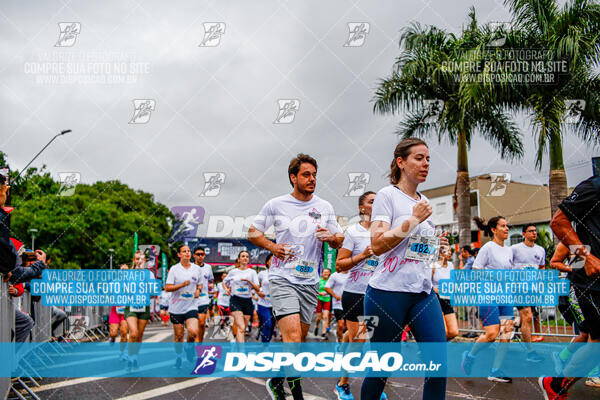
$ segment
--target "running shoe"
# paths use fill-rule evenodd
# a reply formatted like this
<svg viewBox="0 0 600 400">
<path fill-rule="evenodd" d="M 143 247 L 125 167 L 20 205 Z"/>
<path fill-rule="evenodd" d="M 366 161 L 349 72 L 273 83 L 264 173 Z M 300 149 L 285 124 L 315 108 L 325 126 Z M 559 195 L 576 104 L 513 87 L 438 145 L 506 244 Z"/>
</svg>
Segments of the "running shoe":
<svg viewBox="0 0 600 400">
<path fill-rule="evenodd" d="M 586 380 L 585 384 L 588 386 L 600 388 L 600 377 L 591 377 Z"/>
<path fill-rule="evenodd" d="M 138 361 L 139 360 L 136 359 L 132 360 L 132 369 L 136 371 L 139 370 L 139 366 Z"/>
<path fill-rule="evenodd" d="M 116 342 L 116 338 L 111 337 L 109 340 L 109 342 L 111 345 L 111 346 L 115 344 Z"/>
<path fill-rule="evenodd" d="M 463 371 L 466 375 L 470 375 L 475 358 L 470 355 L 468 351 L 464 351 L 462 355 L 462 361 L 461 366 Z"/>
<path fill-rule="evenodd" d="M 285 400 L 286 398 L 282 383 L 281 385 L 274 385 L 271 378 L 270 378 L 266 381 L 265 385 L 268 392 L 272 400 Z"/>
<path fill-rule="evenodd" d="M 568 398 L 569 394 L 561 389 L 557 392 L 553 389 L 551 384 L 553 379 L 552 377 L 538 377 L 538 383 L 542 391 L 545 400 L 565 400 Z M 561 385 L 562 388 L 562 382 Z M 564 382 L 564 378 L 563 379 Z"/>
<path fill-rule="evenodd" d="M 385 392 L 382 392 L 380 399 L 381 400 L 387 400 L 388 398 Z"/>
<path fill-rule="evenodd" d="M 127 373 L 131 373 L 133 371 L 134 367 L 134 360 L 129 359 L 127 364 L 126 371 Z"/>
<path fill-rule="evenodd" d="M 329 338 L 326 333 L 323 333 L 319 338 L 323 340 L 328 340 Z"/>
<path fill-rule="evenodd" d="M 555 371 L 557 375 L 560 375 L 564 369 L 566 365 L 566 362 L 561 359 L 559 355 L 559 352 L 552 352 L 552 357 L 554 364 Z"/>
<path fill-rule="evenodd" d="M 177 355 L 175 362 L 175 368 L 177 369 L 181 369 L 182 367 L 182 358 L 178 356 Z"/>
<path fill-rule="evenodd" d="M 545 360 L 544 359 L 543 357 L 542 357 L 534 351 L 530 351 L 527 355 L 526 361 L 535 363 L 539 363 Z"/>
<path fill-rule="evenodd" d="M 490 381 L 502 383 L 512 383 L 512 378 L 506 376 L 506 375 L 503 371 L 498 369 L 499 370 L 495 370 L 491 371 L 490 376 L 488 376 L 488 380 Z"/>
<path fill-rule="evenodd" d="M 128 361 L 128 357 L 125 353 L 121 352 L 123 353 L 120 353 L 119 360 L 122 362 L 126 362 Z"/>
<path fill-rule="evenodd" d="M 319 326 L 315 327 L 314 332 L 314 336 L 318 336 L 318 327 Z"/>
<path fill-rule="evenodd" d="M 350 390 L 350 388 L 349 384 L 344 384 L 340 386 L 338 382 L 335 387 L 334 392 L 336 395 L 338 400 L 354 400 L 354 398 Z"/>
</svg>

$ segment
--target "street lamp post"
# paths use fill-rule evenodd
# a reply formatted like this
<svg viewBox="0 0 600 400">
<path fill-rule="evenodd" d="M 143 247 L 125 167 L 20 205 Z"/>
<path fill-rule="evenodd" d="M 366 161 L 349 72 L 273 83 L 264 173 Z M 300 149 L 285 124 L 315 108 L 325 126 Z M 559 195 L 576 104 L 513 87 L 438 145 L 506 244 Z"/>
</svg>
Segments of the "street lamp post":
<svg viewBox="0 0 600 400">
<path fill-rule="evenodd" d="M 29 231 L 31 234 L 31 250 L 35 250 L 35 233 L 39 232 L 38 231 L 37 229 L 30 229 Z"/>
<path fill-rule="evenodd" d="M 109 249 L 110 257 L 110 268 L 112 271 L 113 265 L 113 257 L 114 249 L 112 248 Z"/>
<path fill-rule="evenodd" d="M 47 147 L 59 136 L 61 136 L 67 133 L 70 133 L 71 131 L 69 128 L 68 130 L 64 130 L 59 133 L 52 138 L 34 157 L 19 173 L 15 179 L 14 180 L 16 184 L 17 180 L 23 172 L 27 170 L 27 169 Z"/>
</svg>

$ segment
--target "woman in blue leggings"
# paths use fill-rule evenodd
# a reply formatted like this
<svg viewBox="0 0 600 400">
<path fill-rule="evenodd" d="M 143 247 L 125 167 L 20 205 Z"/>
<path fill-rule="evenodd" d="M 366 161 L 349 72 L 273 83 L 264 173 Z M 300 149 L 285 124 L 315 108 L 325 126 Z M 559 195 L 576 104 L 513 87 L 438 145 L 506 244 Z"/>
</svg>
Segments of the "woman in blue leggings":
<svg viewBox="0 0 600 400">
<path fill-rule="evenodd" d="M 434 260 L 429 260 L 430 246 L 419 245 L 415 235 L 424 236 L 431 242 L 435 242 L 435 226 L 430 219 L 432 208 L 425 196 L 417 192 L 418 185 L 426 180 L 429 168 L 429 152 L 425 142 L 414 137 L 403 140 L 397 145 L 391 165 L 390 180 L 391 184 L 378 191 L 373 204 L 371 223 L 371 245 L 374 253 L 379 256 L 379 263 L 367 287 L 364 303 L 365 316 L 376 316 L 378 320 L 370 342 L 400 342 L 404 326 L 408 325 L 418 342 L 446 342 L 446 337 L 442 311 L 431 282 L 431 266 Z M 387 378 L 368 377 L 362 382 L 361 400 L 379 400 Z M 445 399 L 446 377 L 425 378 L 423 398 L 429 400 Z M 436 355 L 423 353 L 426 359 L 430 357 L 445 365 L 446 351 L 437 351 Z M 448 246 L 448 240 L 444 237 L 440 237 L 440 246 Z"/>
<path fill-rule="evenodd" d="M 270 289 L 268 277 L 268 271 L 270 267 L 271 261 L 273 255 L 269 254 L 266 259 L 266 270 L 262 271 L 258 274 L 259 285 L 263 296 L 259 296 L 257 310 L 259 321 L 259 332 L 260 338 L 263 343 L 267 343 L 271 341 L 275 327 L 276 322 L 272 310 L 272 306 L 270 298 Z"/>
</svg>

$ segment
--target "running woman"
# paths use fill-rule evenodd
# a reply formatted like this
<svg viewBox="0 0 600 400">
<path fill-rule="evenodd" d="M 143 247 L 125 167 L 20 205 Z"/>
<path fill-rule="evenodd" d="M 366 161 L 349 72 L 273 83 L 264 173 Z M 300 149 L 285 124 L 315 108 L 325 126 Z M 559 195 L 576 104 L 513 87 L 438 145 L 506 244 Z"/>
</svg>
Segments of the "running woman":
<svg viewBox="0 0 600 400">
<path fill-rule="evenodd" d="M 273 255 L 269 254 L 266 259 L 265 264 L 267 269 L 258 273 L 258 278 L 260 290 L 264 295 L 264 297 L 259 297 L 258 304 L 258 310 L 260 337 L 261 342 L 266 343 L 271 341 L 275 327 L 276 322 L 273 315 L 273 310 L 270 295 L 270 287 L 268 278 L 269 276 L 268 270 L 270 267 Z"/>
<path fill-rule="evenodd" d="M 202 290 L 197 300 L 198 312 L 198 334 L 197 341 L 202 342 L 204 338 L 206 322 L 210 300 L 208 294 L 210 285 L 214 284 L 214 278 L 211 265 L 204 262 L 206 254 L 205 248 L 199 247 L 193 251 L 195 264 L 201 269 L 201 278 Z"/>
<path fill-rule="evenodd" d="M 454 269 L 453 263 L 449 261 L 451 258 L 451 252 L 449 248 L 447 251 L 439 253 L 439 259 L 434 265 L 432 272 L 432 282 L 433 288 L 437 295 L 444 316 L 444 320 L 446 336 L 446 340 L 450 341 L 459 334 L 457 318 L 448 296 L 439 296 L 439 280 L 451 280 L 451 270 Z"/>
<path fill-rule="evenodd" d="M 348 275 L 347 271 L 343 272 L 335 272 L 331 275 L 326 284 L 324 289 L 332 298 L 332 307 L 337 325 L 336 334 L 337 342 L 342 342 L 343 336 L 346 329 L 344 313 L 342 306 L 342 294 Z M 327 340 L 327 335 L 323 337 Z"/>
<path fill-rule="evenodd" d="M 338 251 L 336 262 L 336 272 L 350 271 L 342 295 L 342 308 L 345 314 L 345 323 L 347 330 L 343 337 L 343 342 L 365 342 L 366 328 L 364 322 L 364 296 L 368 283 L 378 264 L 378 257 L 374 255 L 371 245 L 371 236 L 370 232 L 372 207 L 376 194 L 369 190 L 360 196 L 358 200 L 360 222 L 347 228 L 342 246 Z M 354 398 L 351 392 L 348 377 L 343 375 L 336 385 L 334 392 L 340 400 L 350 400 Z M 387 398 L 383 392 L 381 398 Z"/>
<path fill-rule="evenodd" d="M 237 260 L 239 264 L 239 268 L 231 270 L 223 282 L 227 293 L 231 294 L 230 303 L 231 313 L 237 330 L 236 335 L 237 342 L 242 343 L 245 341 L 245 331 L 254 310 L 251 295 L 251 290 L 254 289 L 261 297 L 265 295 L 260 290 L 258 283 L 258 277 L 256 271 L 248 267 L 250 259 L 249 251 L 241 251 L 238 255 Z"/>
<path fill-rule="evenodd" d="M 128 363 L 127 370 L 130 372 L 139 368 L 138 359 L 138 355 L 146 326 L 151 317 L 150 305 L 144 306 L 126 306 L 124 310 L 124 316 L 127 323 L 129 332 L 128 349 Z M 150 274 L 153 280 L 155 277 L 151 270 L 145 268 L 145 257 L 141 253 L 140 262 L 136 264 L 134 259 L 135 269 L 146 269 Z"/>
<path fill-rule="evenodd" d="M 512 248 L 504 245 L 509 233 L 509 229 L 506 219 L 500 215 L 490 219 L 487 224 L 481 219 L 475 216 L 474 220 L 480 230 L 484 231 L 485 235 L 493 238 L 482 246 L 473 264 L 473 269 L 513 269 L 513 255 Z M 475 344 L 470 352 L 464 351 L 462 359 L 462 369 L 466 374 L 470 374 L 476 354 L 484 348 L 483 343 L 492 343 L 498 338 L 501 343 L 509 343 L 512 335 L 514 321 L 513 306 L 508 305 L 494 306 L 479 306 L 479 314 L 485 332 L 477 338 Z M 508 349 L 506 345 L 498 345 L 491 372 L 487 380 L 504 383 L 512 383 L 512 379 L 500 369 Z"/>
<path fill-rule="evenodd" d="M 428 148 L 425 142 L 416 138 L 406 138 L 395 147 L 390 174 L 390 185 L 378 191 L 373 204 L 371 223 L 371 244 L 374 254 L 379 256 L 380 261 L 366 289 L 364 308 L 365 318 L 378 319 L 378 323 L 373 332 L 370 342 L 400 342 L 404 327 L 408 324 L 418 342 L 445 342 L 443 315 L 439 302 L 432 289 L 430 265 L 434 260 L 429 260 L 431 247 L 437 245 L 435 226 L 430 218 L 432 210 L 427 198 L 417 190 L 419 184 L 425 182 L 429 171 L 430 161 Z M 361 400 L 380 400 L 387 378 L 368 377 L 362 383 Z M 445 399 L 446 377 L 425 378 L 423 400 Z M 428 358 L 445 365 L 446 355 L 445 350 L 434 354 L 423 354 Z M 417 241 L 416 234 L 428 242 L 428 246 L 411 245 Z M 439 239 L 440 247 L 448 246 L 448 241 L 444 234 Z"/>
<path fill-rule="evenodd" d="M 168 292 L 163 288 L 163 289 L 159 298 L 159 307 L 160 311 L 159 311 L 161 318 L 162 322 L 161 325 L 164 326 L 168 326 L 169 316 L 168 310 L 171 294 L 172 293 Z"/>
<path fill-rule="evenodd" d="M 226 329 L 228 326 L 229 320 L 231 316 L 230 309 L 230 295 L 228 295 L 224 286 L 223 282 L 219 282 L 216 287 L 217 293 L 217 305 L 218 313 L 220 321 L 220 329 Z M 221 279 L 223 280 L 227 278 L 227 273 L 223 273 Z"/>
<path fill-rule="evenodd" d="M 119 360 L 125 362 L 129 360 L 126 353 L 128 338 L 128 326 L 124 316 L 125 305 L 119 306 L 111 306 L 110 312 L 108 320 L 109 324 L 109 335 L 111 344 L 114 344 L 117 336 L 120 332 L 120 353 Z M 126 264 L 122 264 L 120 269 L 127 269 L 130 267 Z"/>
<path fill-rule="evenodd" d="M 327 241 L 332 248 L 339 248 L 343 240 L 343 235 L 335 216 L 334 210 L 330 203 L 313 194 L 316 186 L 317 164 L 316 159 L 304 154 L 299 154 L 290 163 L 288 169 L 288 177 L 294 192 L 270 200 L 265 204 L 249 230 L 248 237 L 252 243 L 273 253 L 274 259 L 269 270 L 269 280 L 273 310 L 277 319 L 283 342 L 302 342 L 306 338 L 317 303 L 319 272 L 322 266 L 322 244 Z M 266 385 L 271 398 L 278 400 L 285 399 L 283 384 L 284 378 L 272 378 L 267 381 Z M 287 377 L 294 399 L 302 399 L 301 378 Z M 276 241 L 275 244 L 264 236 L 264 232 L 274 225 Z"/>
<path fill-rule="evenodd" d="M 187 336 L 186 355 L 189 362 L 194 361 L 193 345 L 199 333 L 198 322 L 198 308 L 196 300 L 200 295 L 202 288 L 202 270 L 195 264 L 191 263 L 191 252 L 189 246 L 184 245 L 179 248 L 178 256 L 181 261 L 170 268 L 168 273 L 165 290 L 172 293 L 168 310 L 174 331 L 174 343 L 176 355 L 175 366 L 178 370 L 182 365 L 183 340 L 185 331 L 184 326 L 187 331 Z"/>
<path fill-rule="evenodd" d="M 546 253 L 543 247 L 534 243 L 537 238 L 537 230 L 535 224 L 525 224 L 522 229 L 522 233 L 524 238 L 523 242 L 511 246 L 513 251 L 513 261 L 515 268 L 524 269 L 544 269 L 546 261 Z M 520 315 L 521 325 L 521 330 L 523 341 L 528 346 L 529 354 L 535 358 L 527 360 L 529 361 L 536 362 L 544 361 L 538 354 L 531 352 L 531 341 L 537 342 L 543 340 L 543 336 L 532 337 L 533 319 L 535 317 L 537 331 L 541 333 L 539 314 L 535 306 L 517 306 Z"/>
<path fill-rule="evenodd" d="M 600 176 L 595 176 L 587 179 L 576 186 L 571 195 L 561 202 L 558 210 L 551 221 L 550 226 L 557 238 L 572 250 L 575 255 L 585 259 L 584 266 L 575 270 L 572 274 L 571 280 L 580 308 L 589 328 L 589 341 L 593 343 L 593 348 L 585 346 L 577 351 L 566 366 L 563 373 L 566 378 L 554 377 L 539 377 L 539 383 L 546 399 L 556 400 L 565 399 L 571 386 L 579 379 L 572 376 L 582 376 L 581 371 L 591 371 L 597 364 L 600 357 L 597 344 L 600 340 L 600 212 L 598 212 L 600 204 Z"/>
<path fill-rule="evenodd" d="M 327 340 L 327 335 L 329 332 L 329 328 L 331 305 L 331 297 L 324 289 L 327 282 L 329 278 L 331 273 L 330 269 L 325 269 L 322 271 L 322 275 L 319 281 L 319 291 L 317 299 L 316 316 L 314 334 L 316 336 L 318 336 L 319 324 L 322 320 L 322 327 L 323 325 L 322 334 L 322 338 Z"/>
</svg>

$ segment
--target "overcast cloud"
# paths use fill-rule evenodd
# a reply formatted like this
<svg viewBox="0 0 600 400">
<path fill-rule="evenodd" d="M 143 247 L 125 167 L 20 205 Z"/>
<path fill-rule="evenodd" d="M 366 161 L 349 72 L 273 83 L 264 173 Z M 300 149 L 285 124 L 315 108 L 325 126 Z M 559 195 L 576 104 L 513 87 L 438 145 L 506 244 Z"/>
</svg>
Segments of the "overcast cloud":
<svg viewBox="0 0 600 400">
<path fill-rule="evenodd" d="M 59 138 L 33 165 L 46 164 L 54 176 L 66 171 L 80 171 L 83 183 L 116 178 L 135 188 L 154 193 L 158 201 L 170 207 L 178 205 L 202 205 L 208 214 L 253 215 L 267 199 L 291 191 L 286 174 L 288 161 L 298 152 L 308 153 L 319 160 L 317 194 L 331 202 L 339 215 L 355 215 L 357 198 L 343 196 L 348 188 L 348 172 L 370 172 L 369 190 L 377 190 L 387 183 L 385 177 L 397 139 L 392 132 L 402 117 L 373 115 L 371 99 L 378 79 L 387 76 L 398 53 L 399 31 L 413 21 L 435 25 L 457 33 L 466 21 L 470 1 L 412 0 L 383 2 L 313 1 L 282 2 L 112 1 L 97 2 L 5 1 L 0 5 L 1 58 L 0 93 L 2 147 L 13 169 L 21 169 L 58 130 L 72 129 L 73 133 Z M 528 119 L 519 117 L 527 152 L 523 161 L 515 166 L 499 160 L 491 146 L 476 137 L 469 152 L 470 173 L 511 172 L 514 180 L 539 184 L 548 182 L 547 161 L 539 174 L 534 169 L 535 146 Z M 103 72 L 89 69 L 81 73 L 39 71 L 47 62 L 62 61 L 74 68 L 80 63 L 88 69 L 90 58 L 100 56 L 110 64 L 125 62 L 126 74 L 103 74 L 134 81 L 127 83 L 48 83 L 45 77 L 53 75 L 63 79 L 99 79 Z M 456 149 L 429 140 L 433 165 L 425 189 L 455 182 Z M 568 134 L 563 149 L 569 185 L 573 186 L 590 175 L 592 151 Z M 501 1 L 479 1 L 475 3 L 480 23 L 508 20 L 508 13 Z M 370 31 L 361 47 L 344 47 L 350 22 L 370 23 Z M 297 99 L 301 102 L 292 124 L 273 124 L 278 115 L 278 99 Z M 200 197 L 206 172 L 225 172 L 225 182 L 217 197 Z M 60 22 L 80 22 L 80 31 L 71 47 L 56 47 Z M 201 47 L 205 22 L 224 22 L 225 30 L 217 47 Z M 153 99 L 156 105 L 147 123 L 130 124 L 134 111 L 133 99 Z"/>
</svg>

